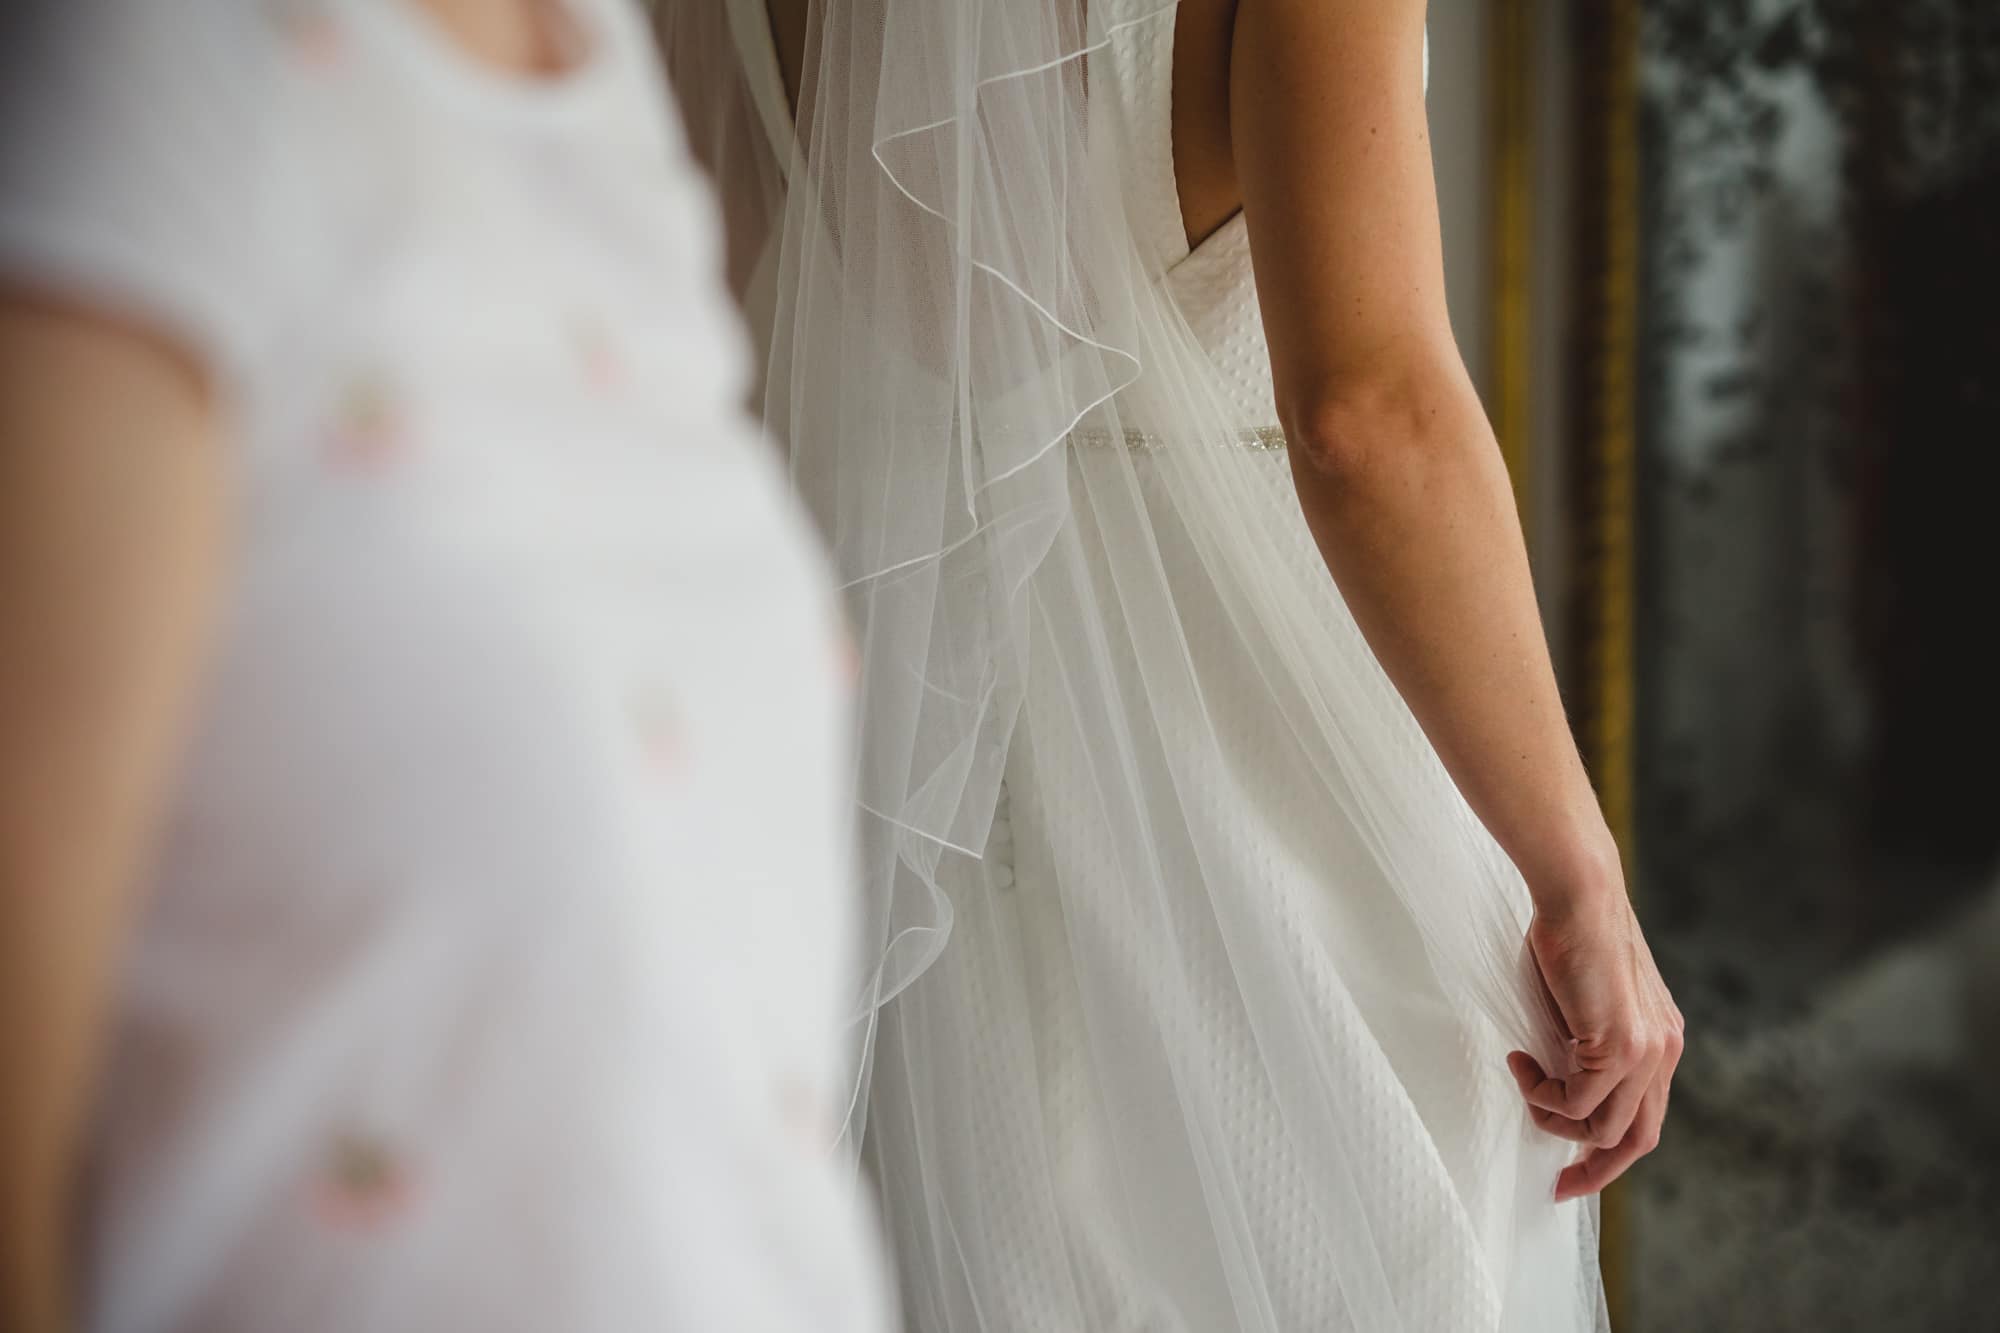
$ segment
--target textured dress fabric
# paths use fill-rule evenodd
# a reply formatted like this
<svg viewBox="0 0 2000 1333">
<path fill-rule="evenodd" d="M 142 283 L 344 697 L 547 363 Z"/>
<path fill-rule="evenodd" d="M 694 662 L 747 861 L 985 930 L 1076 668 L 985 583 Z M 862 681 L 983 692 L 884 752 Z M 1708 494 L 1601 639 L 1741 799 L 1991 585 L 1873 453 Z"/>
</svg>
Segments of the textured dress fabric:
<svg viewBox="0 0 2000 1333">
<path fill-rule="evenodd" d="M 1362 1333 L 1572 1332 L 1601 1326 L 1587 1212 L 1549 1201 L 1563 1145 L 1536 1142 L 1503 1062 L 1509 1043 L 1448 976 L 1382 850 L 1403 841 L 1463 849 L 1464 891 L 1504 898 L 1491 951 L 1518 960 L 1525 895 L 1362 641 L 1301 516 L 1282 448 L 1246 228 L 1239 215 L 1190 252 L 1182 231 L 1169 139 L 1173 24 L 1168 11 L 1105 27 L 1088 52 L 1088 119 L 1138 254 L 1219 388 L 1237 441 L 1191 472 L 1172 439 L 1182 394 L 1136 338 L 1138 375 L 1063 440 L 1065 518 L 1026 588 L 1025 684 L 990 834 L 978 857 L 946 857 L 936 881 L 949 900 L 949 938 L 930 965 L 882 1009 L 869 1097 L 868 1157 L 879 1178 L 911 1327 L 925 1333 L 1080 1330 L 1138 1333 L 1334 1330 Z M 1365 666 L 1354 681 L 1279 675 L 1281 624 L 1253 619 L 1244 578 L 1301 593 L 1283 609 Z M 760 0 L 732 0 L 734 41 L 775 160 L 798 167 Z M 1364 802 L 1330 800 L 1359 752 L 1385 765 L 1381 782 L 1422 794 L 1413 829 L 1370 827 Z M 1189 476 L 1227 483 L 1241 526 L 1230 529 L 1190 495 Z M 1255 532 L 1262 568 L 1216 559 L 1216 540 Z M 1348 700 L 1356 715 L 1307 726 L 1315 703 Z M 795 435 L 814 429 L 811 402 L 792 405 Z"/>
<path fill-rule="evenodd" d="M 985 1116 L 970 1132 L 985 1160 L 979 1187 L 997 1207 L 1012 1181 L 1034 1179 L 1044 1158 L 1058 1164 L 1054 1217 L 1038 1216 L 1030 1198 L 994 1234 L 1019 1248 L 991 1258 L 996 1277 L 986 1301 L 992 1328 L 1059 1329 L 1073 1283 L 1097 1330 L 1210 1330 L 1237 1326 L 1209 1236 L 1156 1214 L 1145 1226 L 1101 1209 L 1115 1173 L 1148 1170 L 1142 1145 L 1156 1132 L 1173 1136 L 1178 1108 L 1146 1106 L 1144 1071 L 1134 1070 L 1134 1090 L 1105 1091 L 1080 999 L 1058 984 L 1074 974 L 1102 976 L 1134 1005 L 1197 1016 L 1168 1041 L 1211 1069 L 1243 1209 L 1280 1329 L 1352 1329 L 1324 1233 L 1341 1222 L 1309 1194 L 1300 1153 L 1272 1095 L 1223 945 L 1192 921 L 1168 938 L 1149 938 L 1099 894 L 1058 892 L 1058 885 L 1103 882 L 1115 861 L 1090 796 L 1085 737 L 1037 723 L 1061 715 L 1054 673 L 1032 673 L 988 875 L 998 897 L 954 903 L 956 940 L 920 985 L 961 988 L 973 1031 L 1007 1031 L 1015 1004 L 1028 1004 L 1034 1041 L 1015 1068 L 999 1050 L 972 1066 Z M 1231 709 L 1231 678 L 1249 670 L 1200 560 L 1170 539 L 1175 511 L 1160 504 L 1152 517 L 1207 699 L 1223 762 L 1198 777 L 1187 818 L 1208 823 L 1232 862 L 1206 866 L 1279 921 L 1290 952 L 1258 964 L 1295 973 L 1315 1001 L 1325 1041 L 1354 1085 L 1353 1143 L 1378 1176 L 1362 1187 L 1386 1206 L 1371 1222 L 1397 1247 L 1384 1255 L 1409 1329 L 1454 1330 L 1490 1327 L 1498 1316 L 1479 1243 L 1458 1204 L 1453 1171 L 1471 1180 L 1470 1147 L 1522 1113 L 1504 1088 L 1468 1076 L 1473 1044 L 1429 988 L 1422 944 L 1402 922 L 1350 832 L 1311 803 L 1312 779 L 1288 743 L 1285 719 L 1261 708 Z M 1172 24 L 1158 23 L 1100 63 L 1112 75 L 1092 85 L 1159 146 L 1153 169 L 1123 182 L 1135 218 L 1157 222 L 1150 238 L 1165 261 L 1159 276 L 1230 389 L 1239 424 L 1249 430 L 1276 423 L 1270 365 L 1241 214 L 1189 253 L 1182 236 L 1167 135 Z M 1324 569 L 1298 508 L 1283 451 L 1244 449 L 1238 466 L 1252 472 L 1299 568 Z M 1144 380 L 1127 392 L 1122 415 L 1143 433 L 1149 421 Z M 1005 979 L 1018 968 L 1048 981 L 1011 995 Z M 1071 466 L 1080 473 L 1107 464 L 1080 446 Z M 1346 617 L 1325 578 L 1327 619 Z M 1041 644 L 1036 661 L 1060 656 L 1060 644 Z M 1143 452 L 1133 461 L 1144 489 L 1148 464 Z M 1078 537 L 1085 556 L 1099 545 L 1087 531 Z"/>
<path fill-rule="evenodd" d="M 0 65 L 0 267 L 9 281 L 157 329 L 214 373 L 236 505 L 222 619 L 136 933 L 125 953 L 80 1220 L 84 1323 L 97 1330 L 802 1330 L 872 1333 L 887 1326 L 886 1287 L 870 1229 L 832 1152 L 845 1076 L 838 1052 L 853 963 L 848 800 L 850 646 L 809 528 L 743 409 L 750 355 L 723 285 L 713 206 L 672 117 L 643 24 L 618 0 L 570 0 L 581 49 L 570 71 L 531 81 L 478 65 L 416 6 L 379 0 L 78 0 L 10 9 Z"/>
</svg>

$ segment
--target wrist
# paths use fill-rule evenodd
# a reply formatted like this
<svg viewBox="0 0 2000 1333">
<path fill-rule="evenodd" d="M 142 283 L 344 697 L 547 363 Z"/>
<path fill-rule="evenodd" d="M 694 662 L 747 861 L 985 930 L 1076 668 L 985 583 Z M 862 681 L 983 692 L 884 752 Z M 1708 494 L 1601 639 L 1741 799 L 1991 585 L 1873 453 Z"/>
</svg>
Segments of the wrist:
<svg viewBox="0 0 2000 1333">
<path fill-rule="evenodd" d="M 1537 864 L 1521 866 L 1538 917 L 1554 919 L 1600 910 L 1607 904 L 1625 902 L 1627 892 L 1621 853 L 1607 826 L 1593 809 L 1591 818 L 1582 822 L 1576 833 L 1547 848 Z"/>
</svg>

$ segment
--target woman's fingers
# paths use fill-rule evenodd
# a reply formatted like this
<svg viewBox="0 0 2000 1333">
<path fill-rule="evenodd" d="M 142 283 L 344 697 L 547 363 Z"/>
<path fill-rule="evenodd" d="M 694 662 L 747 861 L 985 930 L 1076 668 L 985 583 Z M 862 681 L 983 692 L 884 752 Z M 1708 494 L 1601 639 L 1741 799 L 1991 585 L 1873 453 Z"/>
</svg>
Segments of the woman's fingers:
<svg viewBox="0 0 2000 1333">
<path fill-rule="evenodd" d="M 1578 1070 L 1564 1080 L 1544 1076 L 1531 1088 L 1524 1089 L 1523 1094 L 1530 1106 L 1577 1121 L 1587 1120 L 1619 1084 L 1625 1071 L 1621 1069 Z"/>
<path fill-rule="evenodd" d="M 1614 1147 L 1590 1150 L 1558 1176 L 1555 1196 L 1558 1202 L 1599 1192 L 1623 1174 L 1640 1158 L 1653 1150 L 1658 1145 L 1665 1112 L 1665 1084 L 1656 1082 L 1641 1099 L 1639 1110 L 1629 1131 Z"/>
<path fill-rule="evenodd" d="M 1579 1046 L 1577 1054 L 1581 1067 L 1561 1080 L 1544 1075 L 1532 1089 L 1524 1088 L 1522 1093 L 1530 1105 L 1576 1121 L 1594 1120 L 1603 1111 L 1621 1134 L 1630 1122 L 1638 1097 L 1651 1082 L 1652 1074 L 1664 1051 L 1661 1040 L 1634 1038 L 1609 1045 L 1601 1054 Z M 1638 1086 L 1621 1105 L 1612 1107 L 1613 1096 L 1636 1076 Z"/>
<path fill-rule="evenodd" d="M 1529 1108 L 1531 1119 L 1538 1128 L 1554 1136 L 1582 1143 L 1589 1143 L 1588 1129 L 1582 1122 L 1572 1120 L 1537 1106 L 1530 1101 Z M 1508 1065 L 1525 1100 L 1547 1077 L 1537 1062 L 1524 1052 L 1517 1051 L 1508 1055 Z"/>
<path fill-rule="evenodd" d="M 1584 1082 L 1586 1075 L 1577 1075 L 1566 1081 L 1549 1079 L 1532 1057 L 1517 1051 L 1507 1061 L 1538 1128 L 1559 1137 L 1607 1149 L 1623 1141 L 1638 1115 L 1643 1098 L 1658 1076 L 1658 1062 L 1632 1069 L 1583 1115 L 1572 1114 L 1568 1108 L 1584 1105 L 1595 1084 Z M 1592 1079 L 1609 1076 L 1612 1071 L 1587 1071 Z M 1577 1096 L 1579 1085 L 1585 1089 L 1585 1097 Z"/>
<path fill-rule="evenodd" d="M 1583 1122 L 1588 1134 L 1588 1141 L 1601 1148 L 1609 1149 L 1622 1143 L 1638 1119 L 1643 1101 L 1655 1082 L 1659 1062 L 1657 1058 L 1633 1068 L 1628 1075 Z"/>
</svg>

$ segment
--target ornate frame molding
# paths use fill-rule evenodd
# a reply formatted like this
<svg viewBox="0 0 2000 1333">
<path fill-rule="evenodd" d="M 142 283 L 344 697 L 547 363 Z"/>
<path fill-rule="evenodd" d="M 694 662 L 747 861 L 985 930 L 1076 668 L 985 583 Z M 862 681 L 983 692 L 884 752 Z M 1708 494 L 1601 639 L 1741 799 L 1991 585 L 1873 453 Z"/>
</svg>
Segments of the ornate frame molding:
<svg viewBox="0 0 2000 1333">
<path fill-rule="evenodd" d="M 1575 167 L 1573 359 L 1575 370 L 1573 444 L 1568 462 L 1572 564 L 1570 695 L 1579 742 L 1635 892 L 1636 526 L 1641 214 L 1640 139 L 1640 0 L 1570 0 L 1568 18 L 1576 59 L 1573 110 Z M 1602 1273 L 1614 1327 L 1625 1322 L 1629 1303 L 1630 1208 L 1623 1191 L 1615 1186 L 1601 1202 Z"/>
</svg>

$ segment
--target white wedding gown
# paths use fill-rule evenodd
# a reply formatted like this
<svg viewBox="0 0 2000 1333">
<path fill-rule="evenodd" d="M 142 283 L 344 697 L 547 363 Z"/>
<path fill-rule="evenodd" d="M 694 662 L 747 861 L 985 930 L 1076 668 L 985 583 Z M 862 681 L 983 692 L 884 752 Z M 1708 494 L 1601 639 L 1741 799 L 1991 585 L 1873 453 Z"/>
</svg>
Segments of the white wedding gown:
<svg viewBox="0 0 2000 1333">
<path fill-rule="evenodd" d="M 1066 446 L 1071 513 L 1027 590 L 1029 635 L 1021 708 L 984 857 L 950 859 L 937 878 L 950 900 L 950 940 L 880 1019 L 868 1135 L 914 1330 L 1282 1331 L 1575 1333 L 1603 1325 L 1590 1208 L 1549 1202 L 1564 1147 L 1534 1138 L 1503 1060 L 1512 1044 L 1458 987 L 1441 982 L 1435 953 L 1384 869 L 1384 843 L 1461 852 L 1466 896 L 1490 892 L 1505 924 L 1489 948 L 1515 957 L 1526 896 L 1368 652 L 1317 551 L 1296 502 L 1276 412 L 1246 228 L 1240 214 L 1190 252 L 1183 235 L 1169 140 L 1173 18 L 1130 24 L 1089 57 L 1090 134 L 1123 150 L 1108 156 L 1144 263 L 1225 387 L 1238 438 L 1207 461 L 1244 504 L 1261 548 L 1240 560 L 1218 550 L 1160 432 L 1177 399 L 1160 374 L 1143 374 L 1072 432 Z M 1285 619 L 1366 664 L 1358 686 L 1329 686 L 1422 795 L 1413 827 L 1385 831 L 1327 796 L 1329 783 L 1367 784 L 1341 739 L 1305 722 L 1323 702 L 1316 681 L 1282 678 L 1278 635 L 1240 610 L 1263 596 L 1292 597 Z M 783 164 L 793 131 L 761 0 L 730 0 L 732 32 L 753 118 Z M 777 262 L 768 254 L 746 281 L 753 316 L 771 305 Z"/>
</svg>

